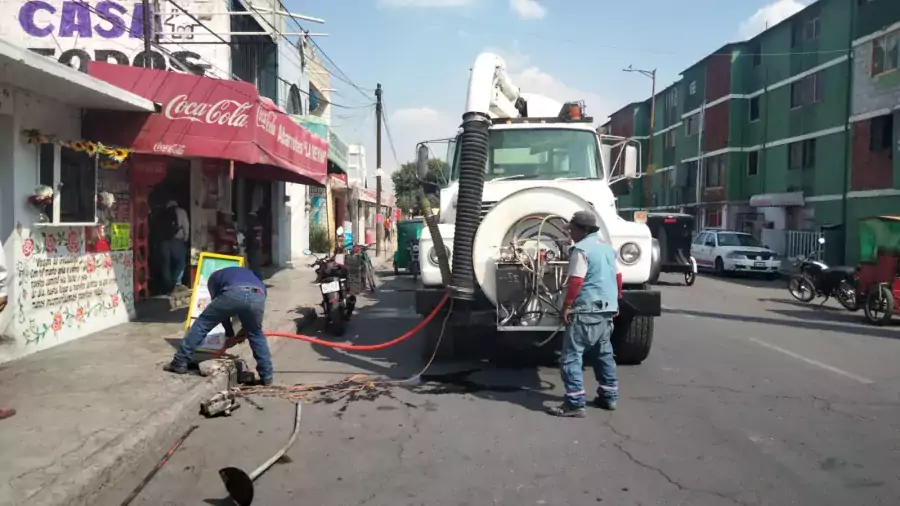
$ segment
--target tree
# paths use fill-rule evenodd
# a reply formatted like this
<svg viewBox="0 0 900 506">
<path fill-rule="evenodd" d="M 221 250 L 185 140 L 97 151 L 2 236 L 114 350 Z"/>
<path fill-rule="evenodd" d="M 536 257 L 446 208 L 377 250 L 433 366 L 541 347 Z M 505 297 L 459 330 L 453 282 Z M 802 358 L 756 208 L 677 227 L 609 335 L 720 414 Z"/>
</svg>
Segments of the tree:
<svg viewBox="0 0 900 506">
<path fill-rule="evenodd" d="M 433 158 L 428 161 L 428 173 L 424 181 L 420 181 L 417 175 L 416 162 L 407 162 L 391 175 L 398 208 L 407 213 L 414 215 L 420 215 L 424 212 L 420 207 L 418 200 L 419 190 L 424 190 L 427 197 L 431 203 L 432 208 L 437 207 L 439 203 L 438 193 L 444 182 L 449 172 L 447 164 L 441 160 Z"/>
</svg>

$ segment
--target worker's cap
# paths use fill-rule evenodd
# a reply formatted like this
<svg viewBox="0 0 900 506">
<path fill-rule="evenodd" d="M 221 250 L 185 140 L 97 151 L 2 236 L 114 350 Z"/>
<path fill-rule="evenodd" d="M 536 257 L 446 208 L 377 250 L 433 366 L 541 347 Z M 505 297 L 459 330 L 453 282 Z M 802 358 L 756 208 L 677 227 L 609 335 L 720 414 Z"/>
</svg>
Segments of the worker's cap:
<svg viewBox="0 0 900 506">
<path fill-rule="evenodd" d="M 594 228 L 598 228 L 596 217 L 594 213 L 586 211 L 579 211 L 574 213 L 568 225 L 576 225 L 583 229 Z"/>
<path fill-rule="evenodd" d="M 178 205 L 176 201 L 174 200 L 169 200 L 166 205 L 166 208 L 177 207 Z"/>
</svg>

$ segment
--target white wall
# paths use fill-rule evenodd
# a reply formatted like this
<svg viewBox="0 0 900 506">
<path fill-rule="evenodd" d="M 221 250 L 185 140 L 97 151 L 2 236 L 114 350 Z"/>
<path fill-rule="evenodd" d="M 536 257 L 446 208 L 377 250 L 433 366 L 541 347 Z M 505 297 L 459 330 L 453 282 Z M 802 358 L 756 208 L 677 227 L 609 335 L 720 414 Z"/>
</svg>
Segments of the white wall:
<svg viewBox="0 0 900 506">
<path fill-rule="evenodd" d="M 285 241 L 290 246 L 289 257 L 292 263 L 303 265 L 297 260 L 304 256 L 302 251 L 309 248 L 309 221 L 307 205 L 307 199 L 308 187 L 300 184 L 286 183 L 285 193 L 289 200 L 285 206 L 287 214 L 285 221 L 288 224 Z"/>
<path fill-rule="evenodd" d="M 143 43 L 139 29 L 141 18 L 141 2 L 114 0 L 103 2 L 105 11 L 100 11 L 100 2 L 90 2 L 92 9 L 79 10 L 74 18 L 77 22 L 64 24 L 62 20 L 63 4 L 73 4 L 62 0 L 45 0 L 56 12 L 35 7 L 35 2 L 2 0 L 0 4 L 0 37 L 19 46 L 37 50 L 43 54 L 85 71 L 87 62 L 91 60 L 130 65 L 142 64 Z M 160 39 L 167 51 L 154 49 L 154 67 L 180 71 L 177 61 L 191 69 L 201 68 L 207 76 L 230 77 L 230 48 L 167 1 L 160 1 L 160 22 L 164 33 L 180 31 L 180 36 L 161 35 Z M 193 14 L 212 30 L 218 33 L 230 32 L 230 16 L 223 14 L 211 16 L 211 12 L 226 12 L 228 3 L 224 0 L 205 1 L 197 0 L 186 0 L 176 2 Z M 105 12 L 107 16 L 124 24 L 125 29 L 114 29 L 111 22 L 102 19 L 96 12 Z M 135 12 L 138 21 L 133 25 Z M 229 35 L 221 35 L 228 42 Z M 195 42 L 212 42 L 207 45 Z M 132 33 L 133 26 L 139 33 Z"/>
<path fill-rule="evenodd" d="M 9 274 L 8 282 L 9 302 L 1 321 L 8 324 L 0 332 L 0 362 L 4 362 L 84 336 L 127 321 L 133 314 L 133 252 L 85 253 L 85 226 L 35 226 L 37 214 L 25 202 L 38 182 L 37 146 L 27 143 L 21 131 L 36 128 L 44 135 L 64 140 L 80 140 L 81 111 L 46 97 L 36 96 L 23 90 L 8 87 L 13 97 L 12 114 L 0 116 L 0 184 L 3 200 L 0 226 Z"/>
</svg>

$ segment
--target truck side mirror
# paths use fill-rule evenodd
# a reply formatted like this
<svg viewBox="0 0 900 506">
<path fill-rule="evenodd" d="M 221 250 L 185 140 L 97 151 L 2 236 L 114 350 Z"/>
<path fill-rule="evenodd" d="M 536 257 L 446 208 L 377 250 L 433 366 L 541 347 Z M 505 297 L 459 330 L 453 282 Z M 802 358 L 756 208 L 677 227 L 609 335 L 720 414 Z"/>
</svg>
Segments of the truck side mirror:
<svg viewBox="0 0 900 506">
<path fill-rule="evenodd" d="M 630 179 L 634 179 L 638 177 L 638 151 L 636 147 L 630 145 L 625 147 L 625 151 L 623 177 Z"/>
<path fill-rule="evenodd" d="M 605 168 L 609 177 L 613 176 L 612 172 L 614 168 L 611 164 L 611 151 L 612 147 L 608 144 L 600 144 L 600 153 L 602 166 Z"/>
<path fill-rule="evenodd" d="M 417 175 L 419 179 L 423 181 L 427 178 L 428 172 L 429 151 L 428 147 L 424 144 L 419 144 L 417 151 Z"/>
</svg>

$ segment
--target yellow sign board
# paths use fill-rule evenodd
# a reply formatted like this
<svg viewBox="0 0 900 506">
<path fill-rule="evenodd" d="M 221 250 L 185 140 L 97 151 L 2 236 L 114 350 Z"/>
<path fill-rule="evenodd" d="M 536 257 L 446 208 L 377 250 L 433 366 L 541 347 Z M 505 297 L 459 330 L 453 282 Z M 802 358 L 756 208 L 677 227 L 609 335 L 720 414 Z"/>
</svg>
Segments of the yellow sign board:
<svg viewBox="0 0 900 506">
<path fill-rule="evenodd" d="M 199 258 L 192 288 L 191 298 L 184 329 L 188 329 L 213 299 L 208 288 L 209 278 L 214 272 L 227 267 L 243 267 L 245 258 L 238 256 L 224 255 L 206 252 L 201 252 Z M 203 350 L 213 350 L 217 351 L 223 347 L 226 339 L 224 326 L 219 324 L 205 337 L 198 349 Z"/>
</svg>

